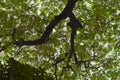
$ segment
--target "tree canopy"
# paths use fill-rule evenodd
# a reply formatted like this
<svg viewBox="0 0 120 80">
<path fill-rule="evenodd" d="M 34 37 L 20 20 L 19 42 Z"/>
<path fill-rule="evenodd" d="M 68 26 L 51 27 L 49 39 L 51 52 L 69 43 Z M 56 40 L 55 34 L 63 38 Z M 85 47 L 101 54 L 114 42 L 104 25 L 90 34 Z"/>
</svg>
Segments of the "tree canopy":
<svg viewBox="0 0 120 80">
<path fill-rule="evenodd" d="M 52 80 L 53 78 L 56 80 L 114 80 L 120 80 L 120 0 L 1 0 L 0 3 L 0 79 L 3 80 L 7 79 L 14 80 L 19 80 L 17 79 L 24 80 Z"/>
</svg>

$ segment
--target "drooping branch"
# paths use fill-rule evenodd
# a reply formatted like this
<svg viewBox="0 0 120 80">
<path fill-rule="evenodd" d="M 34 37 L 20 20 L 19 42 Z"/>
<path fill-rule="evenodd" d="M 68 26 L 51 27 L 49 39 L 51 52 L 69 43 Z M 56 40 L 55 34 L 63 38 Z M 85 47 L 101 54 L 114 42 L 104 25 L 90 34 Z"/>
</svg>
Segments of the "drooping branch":
<svg viewBox="0 0 120 80">
<path fill-rule="evenodd" d="M 67 16 L 71 13 L 75 5 L 75 3 L 79 0 L 68 0 L 68 2 L 66 6 L 62 12 L 57 16 L 55 16 L 55 18 L 50 22 L 48 26 L 47 26 L 45 31 L 41 37 L 41 38 L 34 40 L 24 41 L 23 39 L 20 41 L 16 41 L 15 44 L 19 46 L 26 45 L 37 45 L 45 43 L 49 37 L 49 36 L 52 32 L 53 28 L 55 28 L 56 25 L 62 20 L 70 16 Z"/>
<path fill-rule="evenodd" d="M 77 28 L 76 30 L 76 28 L 72 28 L 71 39 L 70 37 L 71 48 L 69 58 L 67 64 L 69 64 L 70 60 L 71 59 L 73 54 L 74 54 L 74 41 L 76 33 Z"/>
<path fill-rule="evenodd" d="M 67 25 L 71 27 L 72 30 L 71 35 L 70 42 L 71 46 L 70 55 L 67 54 L 66 57 L 68 55 L 69 56 L 67 64 L 68 67 L 70 61 L 72 57 L 72 55 L 74 55 L 74 59 L 76 64 L 78 64 L 77 56 L 76 55 L 74 51 L 74 41 L 77 29 L 78 28 L 83 28 L 82 24 L 81 24 L 75 16 L 73 12 L 71 11 L 68 15 L 69 19 L 70 17 L 70 23 L 69 21 Z M 65 58 L 63 58 L 59 60 L 54 64 L 57 64 L 65 60 Z"/>
<path fill-rule="evenodd" d="M 69 64 L 70 60 L 72 57 L 73 54 L 74 56 L 75 62 L 78 63 L 76 53 L 75 55 L 74 48 L 74 41 L 77 29 L 78 28 L 83 28 L 82 24 L 78 21 L 73 12 L 72 11 L 69 15 L 70 19 L 70 22 L 68 22 L 68 26 L 70 26 L 72 30 L 70 41 L 71 45 L 70 55 L 69 56 L 68 63 L 66 64 Z"/>
</svg>

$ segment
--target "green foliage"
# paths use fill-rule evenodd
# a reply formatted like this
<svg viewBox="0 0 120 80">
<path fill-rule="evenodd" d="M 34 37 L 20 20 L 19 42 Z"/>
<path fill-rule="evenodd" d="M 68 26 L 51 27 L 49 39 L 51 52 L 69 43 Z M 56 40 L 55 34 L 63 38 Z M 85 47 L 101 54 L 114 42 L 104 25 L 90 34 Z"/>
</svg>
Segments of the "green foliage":
<svg viewBox="0 0 120 80">
<path fill-rule="evenodd" d="M 7 60 L 7 65 L 3 65 L 3 67 L 1 64 L 0 71 L 0 80 L 53 80 L 52 77 L 51 77 L 48 75 L 47 74 L 44 70 L 45 69 L 40 68 L 40 67 L 37 69 L 30 66 L 26 64 L 22 64 L 19 62 L 15 60 L 13 59 L 15 58 L 9 58 L 9 60 Z"/>
<path fill-rule="evenodd" d="M 35 78 L 35 80 L 48 80 L 53 79 L 47 74 L 51 74 L 55 78 L 55 68 L 53 65 L 55 60 L 58 58 L 66 57 L 65 54 L 66 52 L 70 53 L 70 35 L 71 29 L 67 26 L 67 22 L 69 22 L 69 19 L 62 20 L 53 31 L 49 39 L 45 44 L 33 46 L 17 46 L 13 44 L 16 41 L 21 39 L 28 40 L 34 40 L 40 38 L 46 27 L 54 17 L 55 16 L 60 14 L 66 5 L 67 1 L 68 0 L 0 0 L 0 50 L 4 47 L 4 51 L 0 51 L 0 62 L 1 60 L 0 69 L 0 80 L 6 80 L 2 78 L 4 78 L 10 73 L 9 77 L 10 79 L 11 80 L 32 80 L 32 78 Z M 64 62 L 59 63 L 57 67 L 58 68 L 57 72 L 58 78 L 60 78 L 64 80 L 79 80 L 77 79 L 84 80 L 108 80 L 106 79 L 115 80 L 119 80 L 120 78 L 120 22 L 120 1 L 118 0 L 78 0 L 78 1 L 73 11 L 80 22 L 84 25 L 84 29 L 79 29 L 75 38 L 75 52 L 77 55 L 79 60 L 87 61 L 90 60 L 90 67 L 88 68 L 84 68 L 84 64 L 80 67 L 76 65 L 73 59 L 72 60 L 70 64 L 74 69 L 76 73 L 76 74 L 71 70 L 65 70 L 61 76 L 62 70 L 62 69 L 65 65 L 66 61 Z M 12 59 L 6 60 L 10 57 L 14 57 L 17 61 L 16 61 Z M 14 35 L 13 36 L 14 29 L 15 31 Z M 7 70 L 8 73 L 6 73 Z M 32 66 L 34 67 L 29 67 Z"/>
</svg>

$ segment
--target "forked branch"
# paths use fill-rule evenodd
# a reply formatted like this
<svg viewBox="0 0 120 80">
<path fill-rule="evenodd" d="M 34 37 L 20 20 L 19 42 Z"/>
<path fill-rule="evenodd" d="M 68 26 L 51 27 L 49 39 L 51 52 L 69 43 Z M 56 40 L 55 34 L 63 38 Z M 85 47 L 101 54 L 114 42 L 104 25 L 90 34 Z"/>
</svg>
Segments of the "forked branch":
<svg viewBox="0 0 120 80">
<path fill-rule="evenodd" d="M 75 5 L 75 3 L 79 0 L 68 0 L 68 2 L 66 6 L 62 12 L 57 16 L 55 16 L 55 18 L 50 22 L 48 26 L 47 26 L 45 31 L 41 37 L 41 38 L 34 40 L 24 41 L 23 39 L 20 41 L 16 41 L 15 44 L 19 46 L 28 45 L 39 45 L 44 43 L 48 40 L 49 36 L 52 32 L 53 28 L 55 28 L 56 25 L 62 20 L 68 17 L 68 16 L 72 11 Z"/>
</svg>

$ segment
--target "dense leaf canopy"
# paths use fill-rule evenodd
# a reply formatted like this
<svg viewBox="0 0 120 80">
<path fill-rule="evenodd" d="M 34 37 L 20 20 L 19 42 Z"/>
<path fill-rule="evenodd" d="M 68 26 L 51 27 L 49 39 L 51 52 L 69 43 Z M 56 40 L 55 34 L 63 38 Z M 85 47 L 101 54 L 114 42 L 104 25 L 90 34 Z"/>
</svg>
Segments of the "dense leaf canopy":
<svg viewBox="0 0 120 80">
<path fill-rule="evenodd" d="M 119 80 L 120 78 L 120 0 L 0 0 L 0 63 L 0 69 L 11 63 L 11 62 L 7 61 L 12 58 L 17 61 L 14 66 L 21 64 L 27 64 L 26 67 L 30 68 L 29 72 L 34 73 L 34 72 L 35 68 L 38 72 L 49 74 L 45 77 L 49 79 L 48 75 L 52 75 L 53 78 L 57 80 L 59 79 L 64 80 Z M 23 77 L 26 80 L 28 79 L 24 76 L 28 73 L 26 72 Z M 20 65 L 20 70 L 23 67 Z M 43 70 L 40 72 L 39 68 Z M 34 69 L 29 66 L 35 67 Z M 9 80 L 15 80 L 14 78 Z M 0 70 L 1 71 L 4 73 L 4 71 Z M 42 79 L 40 78 L 35 80 Z M 1 73 L 0 76 L 1 78 Z"/>
</svg>

